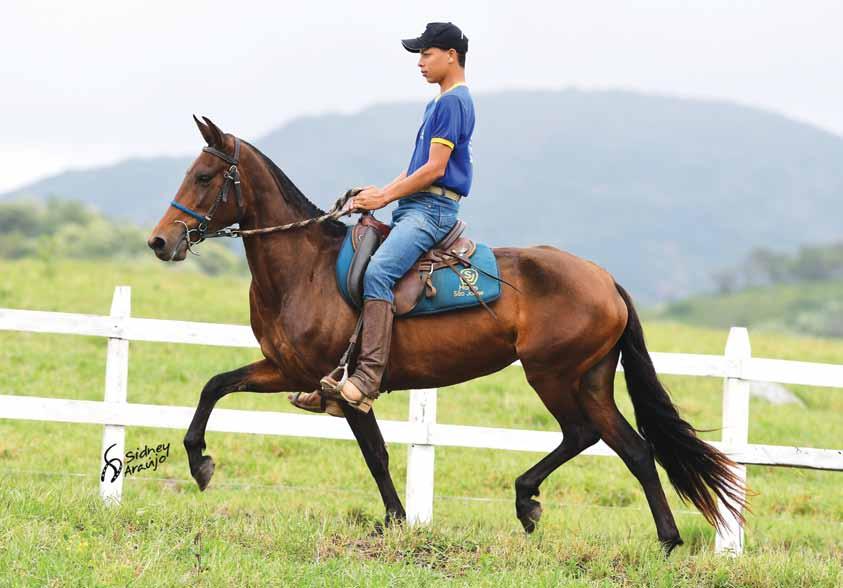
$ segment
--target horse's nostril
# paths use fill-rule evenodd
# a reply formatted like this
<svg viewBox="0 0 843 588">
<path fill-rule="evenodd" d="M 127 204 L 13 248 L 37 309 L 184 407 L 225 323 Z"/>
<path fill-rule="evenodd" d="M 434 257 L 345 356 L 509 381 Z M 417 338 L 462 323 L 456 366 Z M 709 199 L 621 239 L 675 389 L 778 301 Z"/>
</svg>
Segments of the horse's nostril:
<svg viewBox="0 0 843 588">
<path fill-rule="evenodd" d="M 150 248 L 155 251 L 163 249 L 166 245 L 166 241 L 162 238 L 158 236 L 156 236 L 149 239 L 147 243 Z"/>
</svg>

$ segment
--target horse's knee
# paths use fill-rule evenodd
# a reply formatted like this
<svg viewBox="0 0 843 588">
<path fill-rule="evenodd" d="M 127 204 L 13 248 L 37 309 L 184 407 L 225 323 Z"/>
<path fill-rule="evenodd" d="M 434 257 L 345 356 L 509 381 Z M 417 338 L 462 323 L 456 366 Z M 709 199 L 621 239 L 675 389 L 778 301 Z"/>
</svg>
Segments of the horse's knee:
<svg viewBox="0 0 843 588">
<path fill-rule="evenodd" d="M 218 374 L 209 379 L 202 390 L 200 398 L 203 400 L 209 400 L 214 402 L 232 390 L 232 384 L 229 372 L 222 374 Z"/>
</svg>

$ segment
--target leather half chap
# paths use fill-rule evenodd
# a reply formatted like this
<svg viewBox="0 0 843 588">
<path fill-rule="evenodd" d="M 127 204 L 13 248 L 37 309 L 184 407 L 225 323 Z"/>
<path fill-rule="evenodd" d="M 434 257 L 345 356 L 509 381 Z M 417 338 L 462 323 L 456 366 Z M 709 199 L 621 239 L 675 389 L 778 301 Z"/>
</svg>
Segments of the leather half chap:
<svg viewBox="0 0 843 588">
<path fill-rule="evenodd" d="M 373 399 L 378 397 L 385 368 L 389 357 L 394 317 L 393 305 L 388 300 L 368 299 L 364 301 L 362 333 L 360 341 L 360 351 L 358 356 L 355 371 L 348 379 L 366 396 Z"/>
</svg>

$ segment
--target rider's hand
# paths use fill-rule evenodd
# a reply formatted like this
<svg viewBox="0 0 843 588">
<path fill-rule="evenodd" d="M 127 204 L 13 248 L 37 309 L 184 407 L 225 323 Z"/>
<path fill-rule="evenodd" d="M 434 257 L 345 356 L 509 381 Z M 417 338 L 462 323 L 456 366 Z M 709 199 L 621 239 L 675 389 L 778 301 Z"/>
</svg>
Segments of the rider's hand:
<svg viewBox="0 0 843 588">
<path fill-rule="evenodd" d="M 354 208 L 361 210 L 376 210 L 384 207 L 389 203 L 383 190 L 375 186 L 369 186 L 353 197 Z"/>
</svg>

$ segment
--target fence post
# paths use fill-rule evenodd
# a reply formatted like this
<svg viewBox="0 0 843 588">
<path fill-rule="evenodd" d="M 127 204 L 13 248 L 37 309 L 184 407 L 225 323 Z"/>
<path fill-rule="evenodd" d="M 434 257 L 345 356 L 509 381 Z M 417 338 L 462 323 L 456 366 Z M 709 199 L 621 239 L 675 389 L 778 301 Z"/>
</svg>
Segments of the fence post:
<svg viewBox="0 0 843 588">
<path fill-rule="evenodd" d="M 726 453 L 745 449 L 748 442 L 750 386 L 750 382 L 742 379 L 727 377 L 724 382 L 722 428 L 722 442 Z M 716 533 L 715 552 L 733 555 L 742 554 L 744 545 L 744 530 L 739 521 L 725 507 L 722 501 L 718 501 L 718 507 L 727 524 Z M 726 359 L 737 363 L 751 357 L 751 347 L 747 328 L 731 327 L 725 350 Z M 735 474 L 744 485 L 747 479 L 746 466 L 739 463 L 735 469 Z"/>
<path fill-rule="evenodd" d="M 406 493 L 406 506 L 407 520 L 410 525 L 425 524 L 431 522 L 433 511 L 435 446 L 428 444 L 409 444 L 408 451 Z M 427 425 L 434 425 L 436 420 L 437 389 L 423 389 L 421 390 L 412 390 L 410 394 L 409 422 Z"/>
<path fill-rule="evenodd" d="M 120 503 L 124 478 L 125 426 L 105 424 L 104 429 L 98 472 L 101 476 L 100 495 L 107 505 Z M 128 358 L 129 341 L 118 337 L 110 337 L 108 341 L 106 365 L 104 401 L 114 403 L 127 403 Z M 119 286 L 115 288 L 112 302 L 110 316 L 116 318 L 129 318 L 131 308 L 131 289 L 127 286 Z"/>
</svg>

